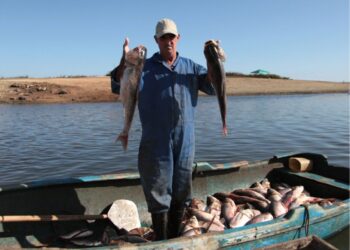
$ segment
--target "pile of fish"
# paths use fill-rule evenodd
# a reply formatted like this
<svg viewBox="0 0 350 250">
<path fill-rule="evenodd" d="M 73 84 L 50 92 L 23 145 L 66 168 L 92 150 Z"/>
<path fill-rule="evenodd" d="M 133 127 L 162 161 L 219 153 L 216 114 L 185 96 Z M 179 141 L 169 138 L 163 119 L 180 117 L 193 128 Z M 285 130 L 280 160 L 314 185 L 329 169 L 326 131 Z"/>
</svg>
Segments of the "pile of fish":
<svg viewBox="0 0 350 250">
<path fill-rule="evenodd" d="M 270 183 L 269 179 L 265 179 L 255 183 L 250 188 L 242 189 L 236 189 L 231 192 L 220 192 L 207 196 L 206 202 L 197 198 L 192 199 L 190 205 L 186 209 L 185 215 L 182 224 L 182 236 L 190 236 L 199 235 L 208 232 L 219 232 L 229 228 L 236 228 L 251 224 L 268 221 L 284 216 L 289 211 L 302 205 L 313 204 L 317 203 L 322 206 L 328 206 L 339 200 L 332 198 L 320 198 L 311 196 L 302 186 L 293 186 L 283 183 Z M 125 246 L 136 243 L 146 243 L 154 240 L 155 236 L 152 228 L 146 227 L 135 228 L 131 230 L 116 227 L 110 220 L 100 221 L 96 220 L 95 222 L 91 223 L 86 227 L 60 236 L 60 240 L 64 242 L 66 246 L 105 246 L 112 245 Z"/>
<path fill-rule="evenodd" d="M 197 235 L 208 232 L 222 231 L 228 228 L 235 228 L 251 224 L 268 221 L 284 216 L 288 211 L 303 205 L 318 203 L 319 205 L 324 206 L 332 205 L 337 200 L 332 198 L 325 199 L 311 196 L 302 186 L 290 186 L 284 183 L 271 184 L 267 178 L 259 182 L 254 183 L 250 188 L 242 189 L 237 189 L 228 193 L 220 192 L 207 196 L 207 202 L 193 197 L 190 205 L 186 211 L 186 217 L 183 223 L 182 236 L 190 236 Z"/>
</svg>

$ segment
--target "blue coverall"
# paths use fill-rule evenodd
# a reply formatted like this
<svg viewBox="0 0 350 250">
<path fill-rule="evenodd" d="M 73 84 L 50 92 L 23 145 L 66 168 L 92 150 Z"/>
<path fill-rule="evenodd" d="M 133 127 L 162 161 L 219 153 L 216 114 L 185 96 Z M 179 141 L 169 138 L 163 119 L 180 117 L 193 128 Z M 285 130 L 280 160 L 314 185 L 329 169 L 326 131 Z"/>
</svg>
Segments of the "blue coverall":
<svg viewBox="0 0 350 250">
<path fill-rule="evenodd" d="M 142 135 L 139 150 L 138 167 L 144 192 L 150 213 L 160 213 L 168 211 L 172 203 L 182 206 L 188 205 L 191 199 L 192 167 L 195 149 L 194 126 L 194 109 L 197 104 L 198 90 L 214 96 L 215 91 L 211 83 L 206 80 L 207 69 L 189 59 L 181 57 L 177 53 L 177 59 L 170 68 L 163 60 L 159 53 L 155 53 L 152 57 L 146 60 L 140 81 L 139 87 L 138 106 L 140 119 L 142 126 Z M 112 82 L 112 92 L 118 92 L 118 87 Z"/>
</svg>

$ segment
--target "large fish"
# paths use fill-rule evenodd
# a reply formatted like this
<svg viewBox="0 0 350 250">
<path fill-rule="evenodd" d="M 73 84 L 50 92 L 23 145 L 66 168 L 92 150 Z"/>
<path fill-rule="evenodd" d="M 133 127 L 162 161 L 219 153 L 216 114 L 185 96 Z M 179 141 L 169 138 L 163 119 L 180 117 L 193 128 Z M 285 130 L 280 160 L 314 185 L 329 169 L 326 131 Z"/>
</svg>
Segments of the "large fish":
<svg viewBox="0 0 350 250">
<path fill-rule="evenodd" d="M 190 207 L 193 208 L 203 211 L 206 211 L 207 207 L 203 200 L 201 200 L 197 198 L 193 198 L 190 203 Z"/>
<path fill-rule="evenodd" d="M 143 67 L 146 56 L 146 48 L 141 45 L 132 50 L 128 51 L 125 56 L 125 69 L 122 76 L 120 83 L 120 93 L 119 98 L 123 104 L 124 110 L 124 127 L 122 131 L 117 138 L 117 140 L 120 140 L 125 151 L 127 149 L 129 132 L 132 122 L 136 105 L 138 93 L 138 88 L 139 82 Z"/>
<path fill-rule="evenodd" d="M 247 196 L 264 201 L 268 203 L 270 203 L 270 201 L 269 200 L 265 198 L 265 196 L 258 192 L 252 189 L 248 188 L 249 189 L 237 189 L 233 191 L 233 193 L 238 195 Z"/>
<path fill-rule="evenodd" d="M 233 200 L 229 198 L 225 198 L 222 205 L 222 213 L 221 213 L 223 217 L 224 218 L 226 223 L 228 224 L 234 216 L 237 210 L 237 207 Z"/>
<path fill-rule="evenodd" d="M 247 224 L 250 225 L 248 224 L 253 224 L 262 222 L 269 221 L 274 219 L 273 215 L 270 213 L 263 213 L 261 214 L 256 216 L 250 220 Z"/>
<path fill-rule="evenodd" d="M 220 110 L 223 126 L 223 133 L 226 137 L 227 134 L 226 117 L 226 102 L 227 104 L 226 97 L 226 74 L 224 69 L 223 62 L 225 59 L 223 49 L 219 46 L 219 42 L 214 40 L 210 40 L 205 43 L 204 52 L 206 58 L 208 70 L 208 74 L 212 83 L 214 86 L 218 100 L 219 104 Z"/>
<path fill-rule="evenodd" d="M 182 232 L 182 236 L 189 236 L 200 235 L 201 233 L 201 229 L 199 225 L 199 223 L 196 217 L 197 216 L 192 216 L 185 224 L 185 225 Z"/>
<path fill-rule="evenodd" d="M 196 216 L 196 217 L 199 221 L 208 222 L 209 222 L 216 225 L 217 226 L 224 229 L 225 227 L 224 225 L 216 216 L 206 212 L 198 210 L 199 209 L 194 209 L 189 207 L 188 210 L 191 215 Z"/>
<path fill-rule="evenodd" d="M 257 216 L 261 214 L 262 213 L 258 210 L 254 209 L 244 209 L 246 210 L 239 211 L 236 213 L 229 223 L 230 228 L 234 228 L 243 226 L 247 224 L 250 220 Z"/>
<path fill-rule="evenodd" d="M 220 219 L 221 213 L 221 203 L 218 199 L 213 196 L 209 195 L 208 197 L 207 195 L 207 212 L 215 216 L 219 219 Z"/>
<path fill-rule="evenodd" d="M 288 208 L 279 200 L 278 201 L 274 200 L 273 200 L 270 205 L 270 210 L 274 217 L 276 218 L 284 215 L 288 212 Z"/>
<path fill-rule="evenodd" d="M 290 204 L 300 196 L 304 190 L 304 187 L 302 186 L 293 186 L 291 190 L 282 197 L 281 201 L 286 208 L 289 208 Z"/>
</svg>

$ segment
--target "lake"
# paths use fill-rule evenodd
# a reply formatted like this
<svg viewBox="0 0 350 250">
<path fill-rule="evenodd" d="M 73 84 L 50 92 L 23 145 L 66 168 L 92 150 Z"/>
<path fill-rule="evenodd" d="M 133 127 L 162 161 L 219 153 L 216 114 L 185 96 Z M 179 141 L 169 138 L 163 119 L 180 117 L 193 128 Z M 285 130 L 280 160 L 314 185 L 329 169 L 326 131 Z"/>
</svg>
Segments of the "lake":
<svg viewBox="0 0 350 250">
<path fill-rule="evenodd" d="M 141 131 L 137 113 L 130 134 L 128 151 L 124 152 L 119 142 L 114 142 L 123 125 L 123 112 L 121 103 L 85 103 L 80 104 L 16 105 L 0 105 L 0 162 L 1 170 L 0 185 L 43 179 L 84 176 L 136 170 L 138 147 Z M 331 164 L 349 166 L 349 94 L 320 94 L 310 95 L 228 96 L 228 112 L 227 119 L 229 135 L 223 138 L 218 104 L 215 97 L 200 97 L 196 111 L 196 161 L 206 161 L 210 163 L 222 163 L 245 160 L 251 161 L 270 158 L 274 155 L 302 152 L 312 152 L 325 154 Z M 345 250 L 349 246 L 348 229 L 330 241 Z"/>
<path fill-rule="evenodd" d="M 16 105 L 0 105 L 0 163 L 2 171 L 0 178 L 0 184 L 23 182 L 45 178 L 71 177 L 136 170 L 138 147 L 141 131 L 137 113 L 130 134 L 128 151 L 124 152 L 119 142 L 114 142 L 123 125 L 123 112 L 121 103 L 85 103 L 80 104 Z M 246 96 L 228 96 L 228 111 L 227 120 L 229 133 L 227 137 L 222 136 L 221 121 L 216 97 L 200 97 L 196 111 L 196 161 L 206 161 L 212 163 L 221 163 L 244 160 L 256 160 L 269 158 L 276 154 L 283 154 L 297 152 L 312 152 L 326 154 L 331 164 L 349 166 L 349 94 L 322 94 L 318 95 Z"/>
</svg>

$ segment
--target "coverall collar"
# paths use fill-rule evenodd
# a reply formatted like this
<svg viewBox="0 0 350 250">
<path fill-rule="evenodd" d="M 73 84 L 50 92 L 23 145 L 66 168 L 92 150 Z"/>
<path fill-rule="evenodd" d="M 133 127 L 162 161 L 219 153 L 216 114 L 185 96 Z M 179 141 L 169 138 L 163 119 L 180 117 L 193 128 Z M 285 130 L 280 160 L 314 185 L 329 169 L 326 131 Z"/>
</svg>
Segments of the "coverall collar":
<svg viewBox="0 0 350 250">
<path fill-rule="evenodd" d="M 157 52 L 152 56 L 152 60 L 154 60 L 156 62 L 163 64 L 163 65 L 171 70 L 174 70 L 179 61 L 179 54 L 180 53 L 176 52 L 176 58 L 173 64 L 170 66 L 165 62 L 159 52 Z"/>
</svg>

